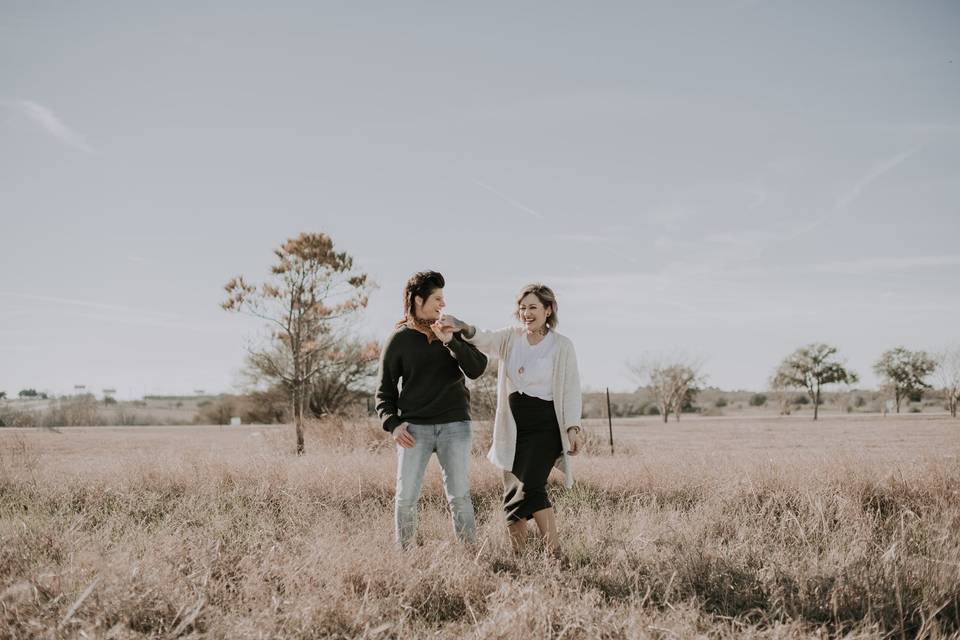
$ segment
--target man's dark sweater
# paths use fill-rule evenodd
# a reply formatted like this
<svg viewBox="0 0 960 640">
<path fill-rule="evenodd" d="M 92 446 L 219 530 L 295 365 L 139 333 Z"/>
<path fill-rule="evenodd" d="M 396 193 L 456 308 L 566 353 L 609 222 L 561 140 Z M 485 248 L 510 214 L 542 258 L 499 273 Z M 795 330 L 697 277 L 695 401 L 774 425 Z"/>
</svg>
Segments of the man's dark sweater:
<svg viewBox="0 0 960 640">
<path fill-rule="evenodd" d="M 381 358 L 379 386 L 376 395 L 377 403 L 376 408 L 385 429 L 390 432 L 404 422 L 427 425 L 470 420 L 469 407 L 469 395 L 464 376 L 475 379 L 482 375 L 487 365 L 487 358 L 475 346 L 464 341 L 456 334 L 447 346 L 438 339 L 428 341 L 427 335 L 403 325 L 388 339 Z M 398 393 L 398 385 L 402 380 L 402 388 Z"/>
</svg>

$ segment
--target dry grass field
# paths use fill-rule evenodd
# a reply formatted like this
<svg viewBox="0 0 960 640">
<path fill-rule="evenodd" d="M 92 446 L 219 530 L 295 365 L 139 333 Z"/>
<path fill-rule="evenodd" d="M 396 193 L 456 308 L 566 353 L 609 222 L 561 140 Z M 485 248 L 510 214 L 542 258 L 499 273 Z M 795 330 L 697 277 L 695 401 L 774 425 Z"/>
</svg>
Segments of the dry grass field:
<svg viewBox="0 0 960 640">
<path fill-rule="evenodd" d="M 516 558 L 507 549 L 499 507 L 499 479 L 494 469 L 478 455 L 472 473 L 480 533 L 476 548 L 453 545 L 435 462 L 431 466 L 422 501 L 420 547 L 402 555 L 391 547 L 394 454 L 385 436 L 369 423 L 312 425 L 307 434 L 307 455 L 295 457 L 288 427 L 198 427 L 64 428 L 59 432 L 0 428 L 0 638 L 64 637 L 363 638 L 631 638 L 960 637 L 960 423 L 941 416 L 856 416 L 812 422 L 807 418 L 686 418 L 666 425 L 654 418 L 622 421 L 615 427 L 617 454 L 608 454 L 605 424 L 592 423 L 588 453 L 577 460 L 578 483 L 571 491 L 552 486 L 564 550 L 558 561 L 533 551 Z"/>
</svg>

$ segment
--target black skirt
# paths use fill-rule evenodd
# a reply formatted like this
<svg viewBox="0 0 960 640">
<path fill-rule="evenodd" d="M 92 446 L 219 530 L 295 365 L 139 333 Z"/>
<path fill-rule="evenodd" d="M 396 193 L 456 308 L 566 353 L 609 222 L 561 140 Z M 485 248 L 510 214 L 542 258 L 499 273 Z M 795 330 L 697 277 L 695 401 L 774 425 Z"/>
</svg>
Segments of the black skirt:
<svg viewBox="0 0 960 640">
<path fill-rule="evenodd" d="M 517 427 L 517 443 L 512 471 L 504 473 L 504 507 L 509 523 L 530 519 L 535 512 L 552 507 L 546 492 L 546 482 L 551 469 L 556 461 L 562 454 L 562 441 L 553 402 L 515 392 L 509 395 L 510 408 Z"/>
</svg>

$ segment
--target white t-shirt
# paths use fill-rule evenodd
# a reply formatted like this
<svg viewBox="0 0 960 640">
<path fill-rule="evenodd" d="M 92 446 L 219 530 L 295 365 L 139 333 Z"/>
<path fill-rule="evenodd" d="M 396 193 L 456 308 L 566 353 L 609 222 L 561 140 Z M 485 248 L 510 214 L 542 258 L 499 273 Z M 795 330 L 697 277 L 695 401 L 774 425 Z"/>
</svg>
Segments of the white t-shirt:
<svg viewBox="0 0 960 640">
<path fill-rule="evenodd" d="M 521 335 L 516 339 L 508 356 L 507 368 L 507 377 L 513 390 L 545 400 L 552 401 L 554 397 L 552 391 L 554 358 L 556 351 L 556 338 L 554 332 L 549 332 L 537 345 L 530 345 L 525 335 Z"/>
</svg>

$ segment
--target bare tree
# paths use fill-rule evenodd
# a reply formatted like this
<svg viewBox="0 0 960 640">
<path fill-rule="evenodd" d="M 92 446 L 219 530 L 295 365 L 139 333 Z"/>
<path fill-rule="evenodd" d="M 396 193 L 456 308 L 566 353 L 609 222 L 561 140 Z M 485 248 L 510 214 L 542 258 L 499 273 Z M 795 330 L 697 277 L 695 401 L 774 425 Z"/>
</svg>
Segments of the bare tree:
<svg viewBox="0 0 960 640">
<path fill-rule="evenodd" d="M 371 392 L 370 383 L 376 373 L 379 360 L 380 348 L 378 343 L 355 338 L 343 329 L 321 333 L 317 338 L 315 348 L 304 358 L 308 367 L 316 370 L 306 388 L 306 410 L 315 416 L 345 413 L 350 404 L 366 393 Z M 243 374 L 248 384 L 254 390 L 266 388 L 282 379 L 284 372 L 292 369 L 291 353 L 283 344 L 276 342 L 271 345 L 249 353 Z"/>
<path fill-rule="evenodd" d="M 274 252 L 277 260 L 271 268 L 271 277 L 258 287 L 246 282 L 242 275 L 232 279 L 224 286 L 228 298 L 220 306 L 229 311 L 243 312 L 266 321 L 271 330 L 273 342 L 265 348 L 250 351 L 250 356 L 260 371 L 282 383 L 289 393 L 296 430 L 297 454 L 303 454 L 303 417 L 308 400 L 310 383 L 329 363 L 330 352 L 328 338 L 335 333 L 338 321 L 343 321 L 366 307 L 370 285 L 367 275 L 354 270 L 353 258 L 346 253 L 334 251 L 331 237 L 321 233 L 304 233 L 296 238 L 288 240 Z"/>
<path fill-rule="evenodd" d="M 902 347 L 898 347 L 884 352 L 873 367 L 875 372 L 884 382 L 884 387 L 890 390 L 894 395 L 897 413 L 900 413 L 902 399 L 920 390 L 927 389 L 931 386 L 925 380 L 937 367 L 936 360 L 923 351 L 911 351 Z"/>
<path fill-rule="evenodd" d="M 834 358 L 838 350 L 833 346 L 821 343 L 815 343 L 800 348 L 785 358 L 771 378 L 770 385 L 772 389 L 788 389 L 793 388 L 805 390 L 814 404 L 814 420 L 818 420 L 818 410 L 821 400 L 821 388 L 827 384 L 842 383 L 850 384 L 857 382 L 859 378 L 855 372 L 846 369 L 842 362 Z"/>
<path fill-rule="evenodd" d="M 938 366 L 937 371 L 938 377 L 944 392 L 947 407 L 952 417 L 956 418 L 960 401 L 960 346 L 955 346 L 942 350 L 937 357 Z"/>
<path fill-rule="evenodd" d="M 349 405 L 365 394 L 372 393 L 371 383 L 377 372 L 380 354 L 380 345 L 375 341 L 364 341 L 345 335 L 331 335 L 324 349 L 318 353 L 322 365 L 310 384 L 308 401 L 310 409 L 315 416 L 343 413 Z"/>
<path fill-rule="evenodd" d="M 627 367 L 641 384 L 646 384 L 652 390 L 664 422 L 668 422 L 669 414 L 673 412 L 678 422 L 685 402 L 691 401 L 705 381 L 705 377 L 701 372 L 702 365 L 699 361 L 678 356 L 670 357 L 648 357 L 635 363 L 628 363 Z"/>
</svg>

